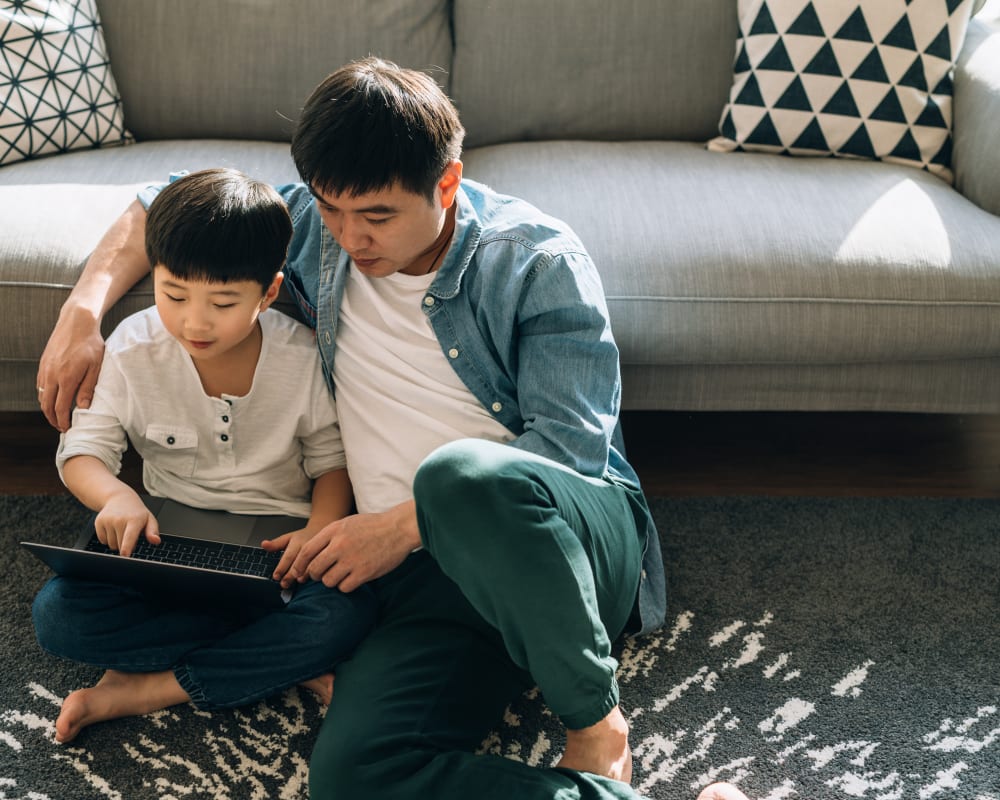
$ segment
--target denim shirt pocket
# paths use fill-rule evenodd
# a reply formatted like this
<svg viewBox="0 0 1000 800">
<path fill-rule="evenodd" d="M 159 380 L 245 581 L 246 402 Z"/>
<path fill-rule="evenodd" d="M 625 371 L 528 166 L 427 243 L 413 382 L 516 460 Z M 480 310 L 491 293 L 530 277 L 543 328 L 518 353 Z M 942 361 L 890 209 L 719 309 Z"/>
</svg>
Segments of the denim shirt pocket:
<svg viewBox="0 0 1000 800">
<path fill-rule="evenodd" d="M 148 459 L 164 470 L 182 477 L 190 477 L 194 472 L 196 462 L 198 439 L 197 430 L 190 428 L 158 424 L 149 424 L 145 430 L 146 452 L 143 457 Z"/>
</svg>

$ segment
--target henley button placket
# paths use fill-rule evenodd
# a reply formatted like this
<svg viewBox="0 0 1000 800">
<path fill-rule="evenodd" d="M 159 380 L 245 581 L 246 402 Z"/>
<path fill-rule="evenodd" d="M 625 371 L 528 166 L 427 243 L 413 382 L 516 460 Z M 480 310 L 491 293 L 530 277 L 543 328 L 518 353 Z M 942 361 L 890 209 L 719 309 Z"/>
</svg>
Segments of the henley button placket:
<svg viewBox="0 0 1000 800">
<path fill-rule="evenodd" d="M 217 429 L 218 438 L 223 446 L 218 454 L 219 462 L 222 465 L 231 466 L 235 463 L 232 445 L 230 442 L 230 436 L 227 432 L 231 425 L 233 401 L 229 398 L 223 398 L 225 405 L 217 404 L 217 412 L 222 425 L 218 427 L 224 428 L 221 430 Z"/>
</svg>

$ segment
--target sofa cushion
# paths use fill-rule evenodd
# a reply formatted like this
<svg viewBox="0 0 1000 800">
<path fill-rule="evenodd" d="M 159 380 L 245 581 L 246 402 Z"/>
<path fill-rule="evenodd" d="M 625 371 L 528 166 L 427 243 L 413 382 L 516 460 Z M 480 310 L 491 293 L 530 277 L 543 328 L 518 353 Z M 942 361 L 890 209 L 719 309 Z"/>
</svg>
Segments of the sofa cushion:
<svg viewBox="0 0 1000 800">
<path fill-rule="evenodd" d="M 281 0 L 99 0 L 110 55 L 124 99 L 127 124 L 139 140 L 181 138 L 227 138 L 288 141 L 305 98 L 325 76 L 348 61 L 372 55 L 383 56 L 404 66 L 427 70 L 444 85 L 451 65 L 451 43 L 447 0 L 297 0 L 293 3 Z"/>
<path fill-rule="evenodd" d="M 714 133 L 731 79 L 732 46 L 738 32 L 733 0 L 553 0 L 505 0 L 501 2 L 454 0 L 455 57 L 450 90 L 467 131 L 466 146 L 536 139 L 665 139 L 704 140 Z"/>
<path fill-rule="evenodd" d="M 720 135 L 708 144 L 716 150 L 762 150 L 797 155 L 834 155 L 881 159 L 917 166 L 951 181 L 952 76 L 973 6 L 973 0 L 740 0 L 740 36 L 737 41 L 733 84 L 719 124 Z"/>
<path fill-rule="evenodd" d="M 515 193 L 571 224 L 592 254 L 602 277 L 623 365 L 832 364 L 995 358 L 1000 351 L 1000 283 L 995 276 L 1000 261 L 1000 219 L 979 208 L 929 173 L 897 165 L 842 159 L 792 159 L 777 155 L 749 153 L 737 158 L 711 152 L 696 143 L 646 142 L 629 143 L 551 142 L 499 145 L 466 153 L 465 174 L 504 192 Z"/>
<path fill-rule="evenodd" d="M 86 260 L 104 232 L 133 200 L 141 187 L 165 180 L 172 170 L 226 166 L 240 169 L 267 182 L 280 183 L 297 179 L 286 143 L 188 140 L 184 141 L 139 143 L 129 147 L 67 154 L 56 158 L 20 162 L 0 169 L 0 219 L 17 221 L 17 225 L 5 225 L 0 240 L 0 304 L 4 309 L 4 334 L 0 339 L 0 361 L 18 361 L 36 364 L 63 302 L 76 282 Z M 152 304 L 152 285 L 147 278 L 109 312 L 104 323 L 105 336 L 126 315 Z"/>
<path fill-rule="evenodd" d="M 28 158 L 105 145 L 120 145 L 131 141 L 131 135 L 125 130 L 120 96 L 109 63 L 99 16 L 93 0 L 22 0 L 0 3 L 0 166 Z"/>
</svg>

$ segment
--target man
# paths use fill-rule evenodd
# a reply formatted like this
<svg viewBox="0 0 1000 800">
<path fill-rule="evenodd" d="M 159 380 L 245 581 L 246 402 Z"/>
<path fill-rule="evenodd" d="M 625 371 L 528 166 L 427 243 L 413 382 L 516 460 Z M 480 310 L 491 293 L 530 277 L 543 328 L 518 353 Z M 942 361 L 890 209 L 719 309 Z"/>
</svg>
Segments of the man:
<svg viewBox="0 0 1000 800">
<path fill-rule="evenodd" d="M 308 99 L 291 146 L 303 183 L 279 188 L 289 207 L 294 227 L 285 283 L 313 325 L 338 412 L 358 513 L 327 526 L 301 550 L 284 580 L 320 580 L 347 593 L 370 581 L 379 599 L 379 624 L 352 659 L 338 667 L 334 696 L 311 759 L 310 785 L 313 798 L 633 798 L 627 722 L 619 709 L 611 642 L 626 630 L 651 630 L 664 620 L 663 571 L 657 536 L 636 477 L 621 453 L 619 363 L 597 270 L 570 228 L 525 203 L 464 179 L 460 157 L 464 132 L 452 103 L 428 76 L 369 58 L 335 71 Z M 99 320 L 109 306 L 150 268 L 139 247 L 145 209 L 137 203 L 106 233 L 66 304 L 40 363 L 38 382 L 43 411 L 60 428 L 74 399 L 86 405 L 100 361 Z M 556 768 L 533 768 L 512 760 L 472 754 L 511 700 L 535 683 L 567 729 L 566 749 Z"/>
</svg>

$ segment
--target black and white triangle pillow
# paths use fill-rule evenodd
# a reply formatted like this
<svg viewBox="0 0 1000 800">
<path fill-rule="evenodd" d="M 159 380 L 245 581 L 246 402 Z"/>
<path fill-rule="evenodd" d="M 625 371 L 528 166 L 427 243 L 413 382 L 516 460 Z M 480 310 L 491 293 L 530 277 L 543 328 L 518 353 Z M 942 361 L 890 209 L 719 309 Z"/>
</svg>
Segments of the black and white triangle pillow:
<svg viewBox="0 0 1000 800">
<path fill-rule="evenodd" d="M 121 100 L 110 66 L 95 0 L 0 0 L 0 166 L 33 157 L 73 150 L 131 143 L 133 136 L 125 129 Z"/>
<path fill-rule="evenodd" d="M 830 155 L 885 160 L 919 167 L 951 182 L 952 78 L 975 0 L 739 0 L 740 35 L 737 41 L 733 83 L 728 102 L 721 115 L 719 136 L 707 143 L 710 151 L 754 150 L 797 155 Z"/>
</svg>

